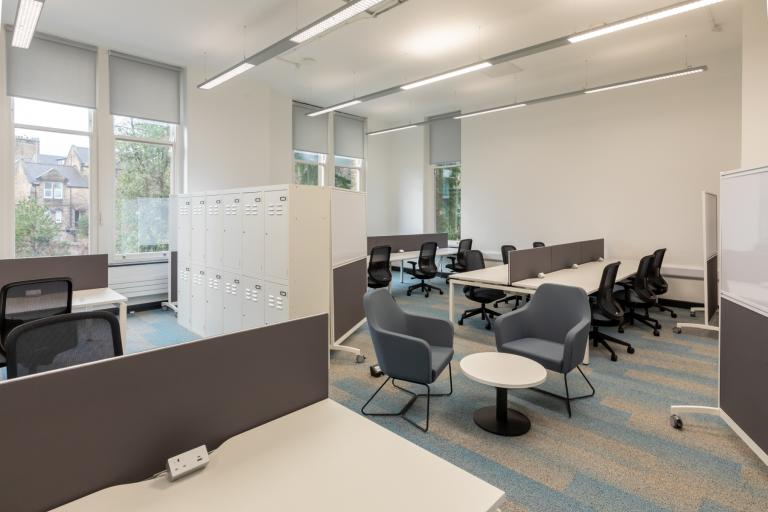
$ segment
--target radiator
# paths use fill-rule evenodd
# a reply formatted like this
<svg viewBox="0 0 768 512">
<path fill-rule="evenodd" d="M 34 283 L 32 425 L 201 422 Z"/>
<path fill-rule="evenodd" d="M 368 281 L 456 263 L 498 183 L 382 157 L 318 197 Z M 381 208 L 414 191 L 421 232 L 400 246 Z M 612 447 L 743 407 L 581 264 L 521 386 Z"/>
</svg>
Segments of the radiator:
<svg viewBox="0 0 768 512">
<path fill-rule="evenodd" d="M 159 263 L 137 264 L 109 266 L 109 287 L 128 298 L 131 305 L 168 300 L 168 262 Z"/>
</svg>

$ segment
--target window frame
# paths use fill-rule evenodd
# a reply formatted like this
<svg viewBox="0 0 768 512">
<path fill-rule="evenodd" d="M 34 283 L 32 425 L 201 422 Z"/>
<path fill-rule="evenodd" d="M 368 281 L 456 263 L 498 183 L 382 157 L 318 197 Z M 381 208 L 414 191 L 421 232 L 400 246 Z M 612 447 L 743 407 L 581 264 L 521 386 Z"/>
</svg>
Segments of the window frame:
<svg viewBox="0 0 768 512">
<path fill-rule="evenodd" d="M 62 224 L 63 222 L 63 211 L 58 208 L 53 210 L 53 219 L 56 224 Z"/>
<path fill-rule="evenodd" d="M 347 157 L 342 155 L 335 155 L 334 160 L 334 172 L 333 176 L 334 180 L 333 184 L 334 188 L 339 188 L 342 190 L 349 190 L 355 192 L 363 192 L 364 171 L 366 162 L 364 158 Z M 341 188 L 336 186 L 336 173 L 341 170 L 349 170 L 356 171 L 357 175 L 356 180 L 352 180 L 356 183 L 356 187 L 351 189 Z M 339 164 L 339 159 L 345 162 L 350 162 L 359 163 L 359 165 L 349 165 Z"/>
<path fill-rule="evenodd" d="M 294 184 L 298 184 L 296 172 L 296 165 L 299 164 L 313 166 L 318 166 L 318 184 L 300 184 L 307 186 L 316 186 L 321 187 L 325 186 L 325 170 L 328 164 L 328 155 L 322 153 L 318 153 L 307 151 L 293 149 L 293 164 L 292 181 Z M 297 157 L 299 154 L 310 154 L 317 155 L 320 157 L 317 162 Z"/>
<path fill-rule="evenodd" d="M 441 231 L 438 225 L 439 207 L 443 200 L 450 198 L 444 197 L 442 187 L 437 187 L 438 172 L 448 169 L 458 168 L 460 175 L 463 170 L 461 162 L 452 162 L 450 163 L 443 163 L 431 166 L 432 170 L 432 176 L 434 192 L 434 203 L 433 212 L 435 231 Z M 460 219 L 457 227 L 458 233 L 458 238 L 454 240 L 450 238 L 450 232 L 449 235 L 449 242 L 459 242 L 461 238 L 461 224 Z M 461 202 L 462 196 L 461 191 L 461 187 L 459 187 L 459 213 L 461 210 Z"/>
</svg>

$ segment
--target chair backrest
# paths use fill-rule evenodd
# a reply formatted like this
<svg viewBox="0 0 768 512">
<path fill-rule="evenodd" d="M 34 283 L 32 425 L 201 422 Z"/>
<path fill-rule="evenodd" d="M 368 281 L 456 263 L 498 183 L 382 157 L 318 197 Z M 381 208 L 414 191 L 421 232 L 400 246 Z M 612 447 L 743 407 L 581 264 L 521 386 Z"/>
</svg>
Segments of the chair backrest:
<svg viewBox="0 0 768 512">
<path fill-rule="evenodd" d="M 538 248 L 545 247 L 545 243 L 544 242 L 536 241 L 534 242 L 533 243 L 533 248 Z"/>
<path fill-rule="evenodd" d="M 508 264 L 509 262 L 509 252 L 511 251 L 515 251 L 517 250 L 515 246 L 513 245 L 503 245 L 502 244 L 501 249 L 502 260 L 504 264 Z"/>
<path fill-rule="evenodd" d="M 478 250 L 469 250 L 465 255 L 465 264 L 467 271 L 471 271 L 478 270 L 485 268 L 484 258 L 482 252 Z"/>
<path fill-rule="evenodd" d="M 419 268 L 422 272 L 429 273 L 437 273 L 437 268 L 435 260 L 438 247 L 437 242 L 426 242 L 421 245 L 418 263 Z"/>
<path fill-rule="evenodd" d="M 94 311 L 54 316 L 26 323 L 14 329 L 9 335 L 7 341 L 8 379 L 100 360 L 123 355 L 119 323 L 114 314 L 102 311 Z"/>
<path fill-rule="evenodd" d="M 621 262 L 615 262 L 605 266 L 602 275 L 599 289 L 597 293 L 597 305 L 600 312 L 605 316 L 611 319 L 619 321 L 623 318 L 624 312 L 621 306 L 614 296 L 614 290 L 617 273 Z"/>
<path fill-rule="evenodd" d="M 385 373 L 389 374 L 389 365 L 395 355 L 388 352 L 387 345 L 382 342 L 382 332 L 387 331 L 405 335 L 407 327 L 406 315 L 395 302 L 388 290 L 383 288 L 372 291 L 364 296 L 364 308 L 369 330 L 379 366 Z"/>
<path fill-rule="evenodd" d="M 68 278 L 50 278 L 10 283 L 0 288 L 0 346 L 4 347 L 6 338 L 13 329 L 27 322 L 56 315 L 67 314 L 71 312 L 72 298 L 72 281 Z"/>
<path fill-rule="evenodd" d="M 380 283 L 389 283 L 392 278 L 390 262 L 391 250 L 391 246 L 376 246 L 371 249 L 370 257 L 368 267 L 368 273 L 371 278 Z"/>
<path fill-rule="evenodd" d="M 658 249 L 653 253 L 653 259 L 649 277 L 651 286 L 652 286 L 656 294 L 664 294 L 668 289 L 668 284 L 661 273 L 661 268 L 663 264 L 666 248 Z"/>
<path fill-rule="evenodd" d="M 465 262 L 464 257 L 467 252 L 472 249 L 472 245 L 473 241 L 472 239 L 461 239 L 457 251 L 457 261 L 460 265 L 464 265 Z"/>
<path fill-rule="evenodd" d="M 647 303 L 655 302 L 656 298 L 655 293 L 651 286 L 651 274 L 654 258 L 653 254 L 642 257 L 638 266 L 638 270 L 633 282 L 633 290 L 641 300 Z"/>
</svg>

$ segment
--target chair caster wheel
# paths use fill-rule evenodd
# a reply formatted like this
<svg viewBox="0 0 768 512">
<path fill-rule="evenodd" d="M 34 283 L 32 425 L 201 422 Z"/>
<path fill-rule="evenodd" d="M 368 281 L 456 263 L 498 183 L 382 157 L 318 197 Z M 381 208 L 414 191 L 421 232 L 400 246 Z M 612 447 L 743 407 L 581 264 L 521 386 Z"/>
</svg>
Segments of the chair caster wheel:
<svg viewBox="0 0 768 512">
<path fill-rule="evenodd" d="M 630 354 L 634 354 L 635 352 L 635 351 L 634 347 L 629 347 L 628 346 L 627 351 Z"/>
<path fill-rule="evenodd" d="M 616 362 L 618 359 L 618 358 L 616 354 L 612 354 L 610 358 L 612 362 Z"/>
<path fill-rule="evenodd" d="M 362 363 L 366 360 L 366 356 L 362 354 L 358 354 L 357 356 L 356 354 L 356 363 L 358 363 L 358 364 Z"/>
<path fill-rule="evenodd" d="M 693 312 L 693 310 L 690 314 L 691 317 L 696 317 L 696 312 Z"/>
<path fill-rule="evenodd" d="M 658 330 L 654 330 L 653 333 L 653 335 L 657 337 L 660 336 L 660 332 Z"/>
<path fill-rule="evenodd" d="M 440 295 L 443 295 L 443 293 L 441 290 L 439 291 Z"/>
<path fill-rule="evenodd" d="M 426 293 L 425 296 L 425 298 L 428 298 L 429 297 L 429 293 Z"/>
<path fill-rule="evenodd" d="M 670 416 L 670 424 L 674 429 L 681 430 L 683 427 L 683 421 L 678 415 L 674 414 Z"/>
<path fill-rule="evenodd" d="M 681 334 L 682 333 L 682 329 L 678 327 L 674 327 L 673 329 L 673 333 L 677 334 Z"/>
<path fill-rule="evenodd" d="M 673 312 L 671 315 L 672 318 L 677 318 L 678 316 L 677 314 Z"/>
<path fill-rule="evenodd" d="M 623 333 L 625 332 L 624 328 L 619 328 L 618 331 L 619 333 Z"/>
<path fill-rule="evenodd" d="M 409 297 L 413 294 L 410 292 L 411 291 L 407 292 L 407 296 L 409 296 Z"/>
<path fill-rule="evenodd" d="M 487 324 L 486 325 L 486 330 L 491 330 L 491 324 L 489 323 Z"/>
<path fill-rule="evenodd" d="M 463 326 L 463 319 L 458 320 L 458 325 Z"/>
</svg>

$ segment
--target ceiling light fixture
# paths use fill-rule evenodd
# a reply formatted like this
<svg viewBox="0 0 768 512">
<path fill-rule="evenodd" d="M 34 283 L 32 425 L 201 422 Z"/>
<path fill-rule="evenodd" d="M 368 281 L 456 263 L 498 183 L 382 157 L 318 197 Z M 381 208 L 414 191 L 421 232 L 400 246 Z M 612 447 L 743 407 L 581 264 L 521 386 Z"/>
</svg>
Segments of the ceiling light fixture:
<svg viewBox="0 0 768 512">
<path fill-rule="evenodd" d="M 290 40 L 298 44 L 302 43 L 340 24 L 380 3 L 385 0 L 359 0 L 343 7 L 321 19 L 291 37 Z"/>
<path fill-rule="evenodd" d="M 611 90 L 637 85 L 663 80 L 701 73 L 708 70 L 707 65 L 694 68 L 690 68 L 683 70 L 657 75 L 650 77 L 634 80 L 588 89 L 584 91 L 585 94 L 589 94 Z"/>
<path fill-rule="evenodd" d="M 321 110 L 307 114 L 308 117 L 314 117 L 322 115 L 327 113 L 345 108 L 351 106 L 356 105 L 362 102 L 359 100 L 354 100 L 340 104 Z"/>
<path fill-rule="evenodd" d="M 486 68 L 491 67 L 493 64 L 487 61 L 472 65 L 454 70 L 428 78 L 399 87 L 403 90 L 409 90 L 433 83 L 444 80 L 463 75 Z"/>
<path fill-rule="evenodd" d="M 527 103 L 518 103 L 514 104 L 480 111 L 463 114 L 454 117 L 454 119 L 462 119 L 474 117 L 482 115 L 494 113 L 503 111 L 525 107 L 527 106 Z"/>
<path fill-rule="evenodd" d="M 602 27 L 577 34 L 569 37 L 569 42 L 576 43 L 638 26 L 688 12 L 722 2 L 724 0 L 697 0 L 684 2 L 665 8 L 647 13 L 642 15 L 606 25 Z"/>
<path fill-rule="evenodd" d="M 255 66 L 247 62 L 242 62 L 234 67 L 201 84 L 198 86 L 200 89 L 209 90 L 241 74 L 253 68 Z"/>
<path fill-rule="evenodd" d="M 43 6 L 44 0 L 19 0 L 14 27 L 12 42 L 12 46 L 17 48 L 28 49 L 31 44 L 39 19 Z"/>
<path fill-rule="evenodd" d="M 415 128 L 419 125 L 413 124 L 409 125 L 392 128 L 377 131 L 366 133 L 372 136 L 376 135 L 380 135 L 390 133 L 401 131 L 409 129 Z"/>
</svg>

